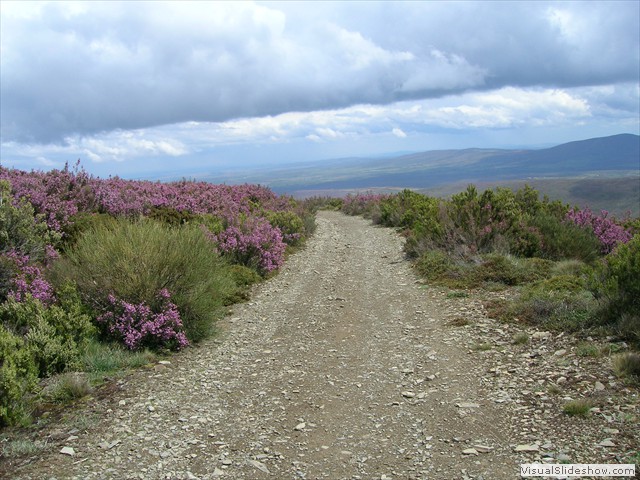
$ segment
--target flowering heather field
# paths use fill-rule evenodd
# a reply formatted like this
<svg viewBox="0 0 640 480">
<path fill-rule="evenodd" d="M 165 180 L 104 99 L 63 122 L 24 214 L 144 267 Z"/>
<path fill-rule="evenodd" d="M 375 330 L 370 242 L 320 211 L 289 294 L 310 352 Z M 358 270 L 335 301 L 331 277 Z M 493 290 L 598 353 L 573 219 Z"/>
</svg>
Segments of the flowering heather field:
<svg viewBox="0 0 640 480">
<path fill-rule="evenodd" d="M 80 360 L 89 347 L 97 342 L 117 343 L 130 350 L 150 348 L 155 350 L 180 349 L 207 336 L 226 305 L 245 298 L 247 285 L 277 270 L 283 263 L 287 247 L 300 244 L 313 230 L 313 216 L 292 199 L 257 185 L 228 186 L 189 181 L 167 183 L 95 178 L 79 167 L 32 173 L 0 167 L 0 407 L 0 425 L 17 422 L 26 411 L 15 406 L 37 386 L 37 378 L 82 367 Z"/>
</svg>

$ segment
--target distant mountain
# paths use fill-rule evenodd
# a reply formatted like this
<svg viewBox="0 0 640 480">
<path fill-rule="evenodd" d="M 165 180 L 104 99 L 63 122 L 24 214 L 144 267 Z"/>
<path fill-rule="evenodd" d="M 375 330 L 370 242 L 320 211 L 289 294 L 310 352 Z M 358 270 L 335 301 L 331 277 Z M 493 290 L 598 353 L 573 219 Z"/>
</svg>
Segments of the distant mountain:
<svg viewBox="0 0 640 480">
<path fill-rule="evenodd" d="M 571 142 L 548 148 L 538 149 L 483 149 L 479 148 L 429 151 L 382 158 L 345 158 L 291 165 L 275 169 L 250 170 L 243 173 L 230 172 L 225 176 L 209 176 L 202 179 L 214 182 L 239 183 L 257 183 L 271 187 L 274 191 L 301 197 L 317 195 L 340 196 L 350 192 L 370 190 L 381 191 L 397 191 L 404 188 L 435 191 L 451 185 L 464 186 L 469 183 L 481 185 L 515 184 L 520 181 L 549 185 L 576 185 L 570 182 L 550 182 L 555 179 L 605 179 L 631 177 L 625 184 L 628 188 L 606 194 L 610 196 L 624 196 L 617 204 L 634 205 L 640 202 L 636 194 L 631 198 L 626 198 L 637 190 L 634 184 L 640 185 L 640 135 L 620 134 L 612 136 Z M 554 193 L 589 200 L 589 195 L 575 196 L 573 192 L 559 190 L 554 186 Z M 598 183 L 599 196 L 606 188 L 603 183 Z M 579 184 L 584 188 L 595 184 L 583 182 Z"/>
</svg>

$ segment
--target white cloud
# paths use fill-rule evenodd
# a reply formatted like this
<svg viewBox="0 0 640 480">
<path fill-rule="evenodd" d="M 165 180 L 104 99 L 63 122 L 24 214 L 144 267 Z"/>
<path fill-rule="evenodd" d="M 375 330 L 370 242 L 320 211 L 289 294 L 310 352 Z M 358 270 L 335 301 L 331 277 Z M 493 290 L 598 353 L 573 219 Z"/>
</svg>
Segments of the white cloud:
<svg viewBox="0 0 640 480">
<path fill-rule="evenodd" d="M 407 135 L 402 129 L 395 127 L 397 128 L 393 128 L 392 133 L 394 135 L 399 138 L 406 138 L 407 136 Z"/>
</svg>

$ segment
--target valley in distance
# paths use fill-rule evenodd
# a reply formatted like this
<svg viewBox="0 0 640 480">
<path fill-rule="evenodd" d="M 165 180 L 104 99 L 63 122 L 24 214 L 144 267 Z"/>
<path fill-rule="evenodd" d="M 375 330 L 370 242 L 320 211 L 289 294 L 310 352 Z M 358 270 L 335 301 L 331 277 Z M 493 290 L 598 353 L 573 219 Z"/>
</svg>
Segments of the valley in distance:
<svg viewBox="0 0 640 480">
<path fill-rule="evenodd" d="M 621 134 L 611 136 L 575 141 L 544 149 L 493 149 L 477 148 L 454 150 L 438 150 L 381 158 L 350 158 L 311 162 L 277 168 L 234 171 L 223 174 L 197 174 L 197 180 L 228 184 L 255 183 L 267 186 L 276 192 L 302 198 L 317 196 L 343 197 L 349 194 L 369 192 L 378 193 L 395 193 L 406 188 L 437 197 L 446 197 L 463 190 L 472 183 L 480 190 L 499 186 L 518 189 L 528 185 L 554 200 L 559 199 L 568 204 L 582 208 L 588 206 L 595 212 L 606 210 L 619 217 L 629 212 L 634 216 L 640 215 L 640 136 L 632 134 Z"/>
</svg>

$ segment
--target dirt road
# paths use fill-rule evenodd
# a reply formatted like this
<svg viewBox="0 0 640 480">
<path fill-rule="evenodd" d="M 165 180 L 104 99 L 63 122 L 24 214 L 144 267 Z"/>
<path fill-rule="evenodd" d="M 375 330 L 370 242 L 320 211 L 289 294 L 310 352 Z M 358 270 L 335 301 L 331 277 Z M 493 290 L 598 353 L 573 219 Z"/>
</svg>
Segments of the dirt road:
<svg viewBox="0 0 640 480">
<path fill-rule="evenodd" d="M 609 459 L 607 447 L 592 446 L 600 433 L 588 438 L 561 437 L 554 419 L 560 413 L 538 398 L 538 404 L 521 400 L 538 388 L 538 378 L 553 378 L 550 370 L 564 366 L 542 362 L 539 370 L 520 371 L 523 352 L 511 352 L 512 330 L 487 319 L 478 300 L 447 298 L 446 292 L 420 284 L 402 255 L 402 239 L 391 230 L 371 226 L 369 221 L 332 212 L 319 213 L 318 230 L 304 251 L 291 257 L 279 275 L 259 287 L 250 303 L 236 306 L 232 314 L 221 323 L 221 334 L 215 339 L 176 355 L 169 363 L 128 376 L 108 398 L 91 402 L 85 409 L 86 424 L 79 428 L 51 432 L 52 447 L 46 453 L 14 466 L 13 478 L 224 479 L 518 479 L 520 463 L 547 458 L 552 460 L 562 454 L 577 462 L 573 449 L 592 455 L 586 444 L 602 454 L 594 462 Z M 470 348 L 489 339 L 505 349 Z M 451 327 L 452 318 L 469 318 L 470 327 Z M 73 455 L 60 454 L 62 447 L 72 447 Z M 509 378 L 501 383 L 501 370 Z"/>
</svg>

